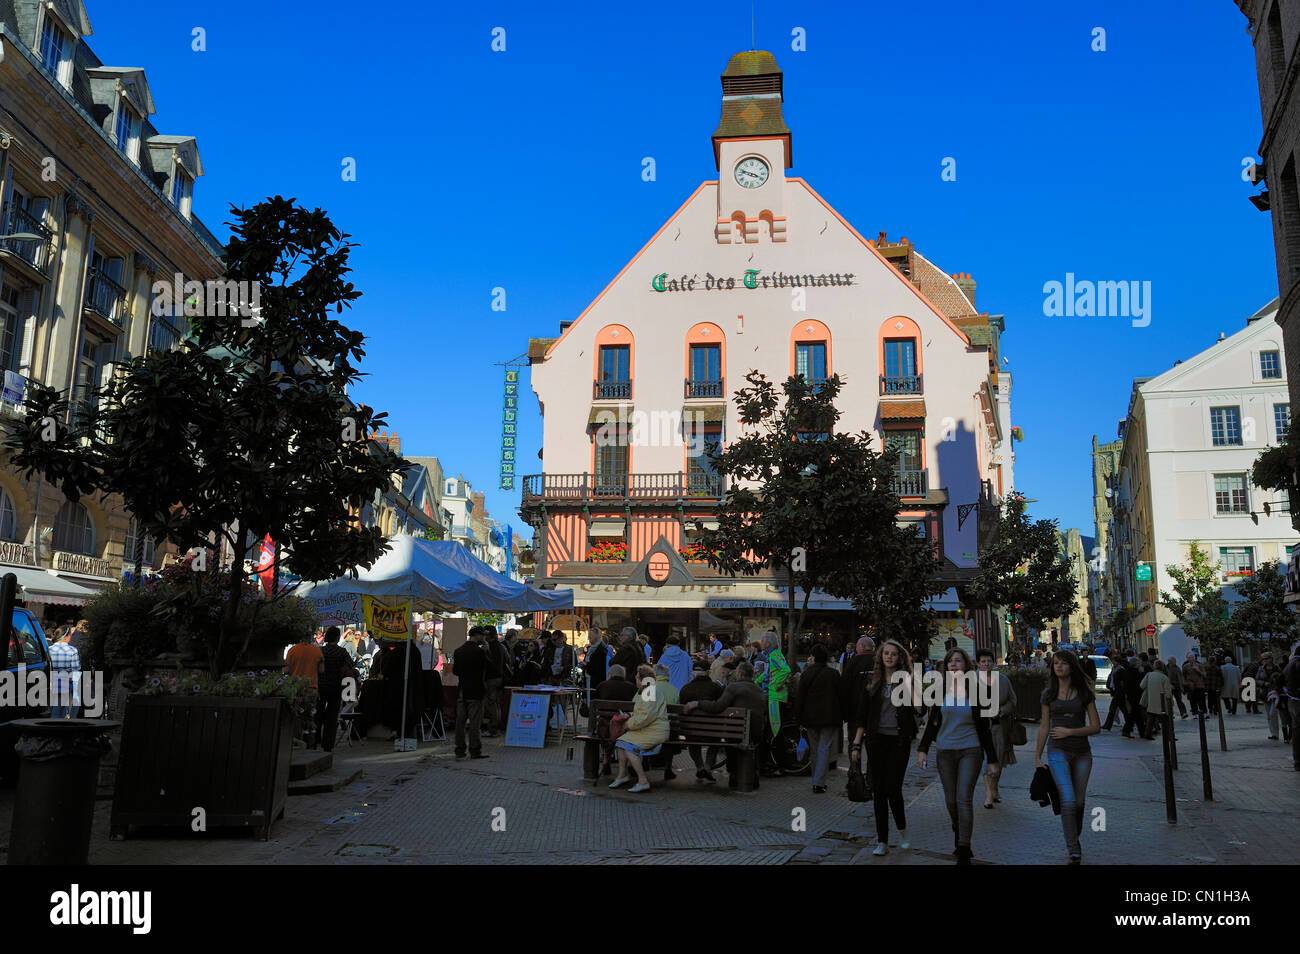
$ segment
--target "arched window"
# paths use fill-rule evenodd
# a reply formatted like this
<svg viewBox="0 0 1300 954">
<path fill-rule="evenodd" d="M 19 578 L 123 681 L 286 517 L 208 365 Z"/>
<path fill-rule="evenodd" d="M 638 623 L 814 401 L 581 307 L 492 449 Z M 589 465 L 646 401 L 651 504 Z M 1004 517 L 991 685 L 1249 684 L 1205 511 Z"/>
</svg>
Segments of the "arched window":
<svg viewBox="0 0 1300 954">
<path fill-rule="evenodd" d="M 135 564 L 138 526 L 136 521 L 133 517 L 129 525 L 123 558 L 124 565 L 133 569 Z M 155 542 L 152 536 L 143 534 L 143 566 L 155 566 Z"/>
<path fill-rule="evenodd" d="M 0 487 L 0 541 L 15 541 L 17 527 L 15 506 L 11 495 L 4 489 Z"/>
<path fill-rule="evenodd" d="M 95 539 L 93 522 L 87 510 L 82 504 L 66 501 L 59 510 L 55 518 L 53 541 L 53 549 L 61 551 L 93 556 Z"/>
</svg>

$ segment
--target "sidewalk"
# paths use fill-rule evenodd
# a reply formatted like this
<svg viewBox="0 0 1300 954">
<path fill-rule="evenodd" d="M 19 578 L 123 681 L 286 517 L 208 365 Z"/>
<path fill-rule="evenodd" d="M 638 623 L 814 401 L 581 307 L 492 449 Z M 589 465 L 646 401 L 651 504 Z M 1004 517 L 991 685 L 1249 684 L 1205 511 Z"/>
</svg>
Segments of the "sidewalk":
<svg viewBox="0 0 1300 954">
<path fill-rule="evenodd" d="M 292 797 L 269 842 L 259 842 L 242 833 L 136 835 L 119 843 L 108 840 L 110 802 L 98 803 L 91 849 L 91 864 L 346 864 L 350 863 L 577 864 L 951 864 L 952 835 L 936 770 L 910 767 L 904 782 L 912 850 L 876 857 L 872 806 L 850 803 L 845 796 L 846 762 L 829 779 L 830 793 L 814 795 L 809 777 L 765 779 L 756 793 L 731 792 L 721 772 L 718 785 L 699 785 L 684 753 L 676 761 L 680 777 L 664 786 L 659 772 L 651 772 L 652 791 L 638 795 L 582 782 L 581 748 L 506 749 L 499 738 L 485 741 L 486 760 L 455 761 L 449 743 L 422 744 L 417 752 L 395 753 L 387 743 L 372 741 L 336 752 L 338 769 L 362 768 L 362 779 L 333 793 Z M 1289 745 L 1266 741 L 1265 719 L 1243 713 L 1226 718 L 1230 752 L 1219 752 L 1217 722 L 1207 723 L 1216 802 L 1202 803 L 1200 765 L 1193 720 L 1176 720 L 1182 771 L 1176 773 L 1178 825 L 1166 823 L 1160 743 L 1123 739 L 1117 731 L 1096 736 L 1083 843 L 1085 864 L 1227 864 L 1290 863 L 1300 849 L 1300 827 L 1293 824 L 1300 797 L 1300 774 L 1291 769 Z M 983 785 L 977 786 L 973 843 L 977 864 L 1061 864 L 1066 860 L 1060 818 L 1028 800 L 1035 727 L 1030 726 L 1030 741 L 1003 775 L 1002 802 L 990 811 L 983 808 Z M 13 791 L 0 793 L 0 837 L 7 846 Z"/>
</svg>

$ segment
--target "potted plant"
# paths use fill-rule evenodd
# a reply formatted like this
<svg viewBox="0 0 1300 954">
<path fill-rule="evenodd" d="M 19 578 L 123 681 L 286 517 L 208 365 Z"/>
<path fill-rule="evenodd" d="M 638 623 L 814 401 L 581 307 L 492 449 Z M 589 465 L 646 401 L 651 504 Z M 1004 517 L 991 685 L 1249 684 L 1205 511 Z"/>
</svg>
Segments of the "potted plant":
<svg viewBox="0 0 1300 954">
<path fill-rule="evenodd" d="M 622 562 L 627 558 L 628 546 L 625 542 L 602 541 L 589 548 L 587 558 L 591 562 L 605 563 Z"/>
<path fill-rule="evenodd" d="M 248 209 L 232 208 L 231 238 L 225 254 L 226 284 L 251 291 L 238 307 L 197 296 L 182 305 L 192 333 L 178 350 L 144 354 L 119 365 L 86 414 L 69 415 L 69 396 L 39 384 L 29 389 L 25 414 L 6 442 L 16 468 L 57 483 L 70 501 L 91 494 L 118 494 L 143 530 L 157 541 L 169 540 L 190 556 L 152 590 L 129 596 L 119 587 L 98 613 L 98 649 L 143 662 L 165 657 L 203 667 L 209 681 L 197 692 L 133 698 L 123 718 L 122 766 L 156 762 L 162 774 L 119 772 L 114 806 L 124 819 L 151 811 L 188 826 L 192 808 L 220 804 L 250 771 L 273 797 L 221 818 L 270 830 L 267 812 L 285 795 L 293 710 L 288 696 L 266 692 L 250 698 L 215 692 L 233 672 L 279 674 L 283 649 L 315 621 L 274 578 L 283 570 L 306 580 L 325 580 L 373 563 L 388 546 L 381 530 L 358 519 L 363 508 L 410 466 L 386 444 L 370 438 L 387 419 L 347 396 L 359 377 L 365 338 L 336 319 L 360 294 L 348 280 L 350 241 L 323 213 L 276 196 Z M 190 799 L 181 818 L 172 795 L 183 788 Z M 273 541 L 270 563 L 256 560 L 265 542 Z M 227 567 L 220 566 L 218 546 L 234 554 Z M 73 421 L 49 435 L 47 421 Z M 238 773 L 222 752 L 240 753 Z M 212 731 L 195 733 L 184 727 L 201 723 Z"/>
</svg>

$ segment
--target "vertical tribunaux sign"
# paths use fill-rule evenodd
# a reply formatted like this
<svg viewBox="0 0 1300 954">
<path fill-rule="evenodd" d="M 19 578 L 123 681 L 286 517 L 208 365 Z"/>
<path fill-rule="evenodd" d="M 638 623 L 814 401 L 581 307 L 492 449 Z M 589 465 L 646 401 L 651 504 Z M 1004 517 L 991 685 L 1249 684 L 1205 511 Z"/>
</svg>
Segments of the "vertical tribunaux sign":
<svg viewBox="0 0 1300 954">
<path fill-rule="evenodd" d="M 517 428 L 518 368 L 508 367 L 505 370 L 503 428 L 500 468 L 500 489 L 513 491 L 515 476 L 515 458 Z"/>
</svg>

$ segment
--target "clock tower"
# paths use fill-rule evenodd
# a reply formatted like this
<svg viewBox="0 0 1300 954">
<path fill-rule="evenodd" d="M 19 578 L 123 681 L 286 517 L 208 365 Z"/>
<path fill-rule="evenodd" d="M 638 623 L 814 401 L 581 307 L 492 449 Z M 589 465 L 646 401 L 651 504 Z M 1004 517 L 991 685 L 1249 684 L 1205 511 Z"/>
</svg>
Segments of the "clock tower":
<svg viewBox="0 0 1300 954">
<path fill-rule="evenodd" d="M 719 173 L 716 237 L 718 244 L 755 244 L 761 242 L 785 242 L 787 221 L 784 213 L 785 170 L 791 167 L 791 133 L 782 117 L 783 90 L 781 73 L 771 52 L 751 51 L 734 54 L 721 77 L 723 91 L 720 123 L 712 137 L 715 159 Z"/>
</svg>

